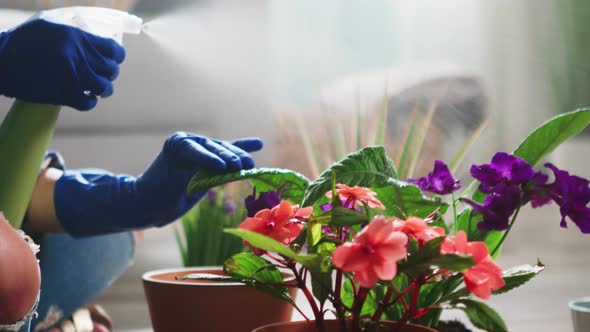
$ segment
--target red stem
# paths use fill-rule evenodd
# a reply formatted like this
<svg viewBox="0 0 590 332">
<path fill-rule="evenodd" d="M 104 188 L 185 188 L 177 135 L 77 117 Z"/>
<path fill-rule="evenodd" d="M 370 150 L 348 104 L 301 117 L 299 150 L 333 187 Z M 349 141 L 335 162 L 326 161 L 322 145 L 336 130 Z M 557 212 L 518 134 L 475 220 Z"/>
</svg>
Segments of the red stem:
<svg viewBox="0 0 590 332">
<path fill-rule="evenodd" d="M 415 283 L 409 286 L 401 293 L 393 287 L 388 289 L 388 290 L 381 302 L 378 308 L 370 320 L 374 321 L 378 321 L 385 310 L 390 306 L 394 304 L 401 299 L 405 311 L 409 310 L 407 303 L 403 297 L 412 289 L 415 287 Z M 395 291 L 397 294 L 393 301 L 389 301 L 393 294 Z"/>
<path fill-rule="evenodd" d="M 340 321 L 342 330 L 344 329 L 345 323 L 345 316 L 343 310 L 343 305 L 341 296 L 341 292 L 343 280 L 343 270 L 338 269 L 336 273 L 335 288 L 334 293 L 335 291 L 334 298 L 335 298 L 334 305 L 335 310 L 337 317 Z M 339 226 L 338 231 L 338 239 L 342 241 L 343 235 L 343 228 Z"/>
<path fill-rule="evenodd" d="M 356 295 L 352 307 L 352 316 L 353 314 L 352 326 L 353 332 L 361 332 L 360 320 L 360 316 L 362 309 L 364 303 L 370 290 L 369 288 L 361 287 L 359 291 Z"/>
<path fill-rule="evenodd" d="M 420 289 L 423 283 L 424 279 L 425 278 L 419 277 L 414 282 L 413 287 L 414 285 L 414 291 L 412 295 L 410 307 L 404 314 L 400 320 L 398 322 L 398 326 L 401 326 L 405 324 L 410 318 L 414 316 L 417 309 L 417 304 L 419 297 Z"/>
<path fill-rule="evenodd" d="M 307 287 L 305 281 L 302 276 L 297 270 L 295 264 L 290 264 L 290 267 L 295 276 L 298 287 L 304 294 L 310 305 L 314 314 L 316 322 L 316 326 L 320 331 L 324 331 L 323 322 L 323 316 L 317 305 L 313 296 Z"/>
<path fill-rule="evenodd" d="M 307 322 L 310 322 L 310 320 L 301 310 L 296 304 L 295 306 L 294 306 L 297 311 L 302 315 Z"/>
<path fill-rule="evenodd" d="M 392 296 L 393 296 L 394 290 L 390 287 L 387 292 L 384 296 L 382 300 L 374 314 L 371 319 L 373 321 L 378 321 L 386 308 L 387 304 Z"/>
<path fill-rule="evenodd" d="M 342 284 L 343 273 L 341 270 L 337 270 L 336 274 L 335 287 L 335 293 L 334 295 L 335 299 L 334 303 L 335 309 L 338 319 L 342 322 L 344 321 L 344 314 L 342 308 L 341 290 Z"/>
</svg>

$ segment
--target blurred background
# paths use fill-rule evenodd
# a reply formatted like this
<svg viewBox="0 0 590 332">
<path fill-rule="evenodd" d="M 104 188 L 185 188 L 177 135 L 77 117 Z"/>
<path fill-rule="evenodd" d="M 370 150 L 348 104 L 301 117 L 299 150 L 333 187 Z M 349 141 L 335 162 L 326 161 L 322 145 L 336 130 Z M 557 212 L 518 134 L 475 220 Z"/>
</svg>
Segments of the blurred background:
<svg viewBox="0 0 590 332">
<path fill-rule="evenodd" d="M 63 111 L 51 148 L 62 152 L 69 167 L 99 167 L 121 173 L 140 174 L 158 153 L 166 137 L 178 129 L 224 139 L 258 135 L 266 141 L 266 149 L 256 155 L 257 165 L 288 167 L 313 177 L 337 157 L 371 141 L 379 122 L 386 121 L 388 150 L 394 158 L 413 116 L 418 124 L 430 110 L 434 117 L 415 176 L 424 175 L 435 159 L 451 160 L 464 141 L 488 124 L 457 173 L 464 176 L 472 163 L 485 163 L 496 150 L 512 151 L 525 135 L 552 115 L 590 105 L 589 28 L 585 22 L 590 13 L 590 3 L 583 0 L 523 0 L 519 1 L 427 0 L 414 1 L 390 0 L 303 0 L 281 1 L 257 0 L 112 0 L 90 1 L 0 0 L 0 29 L 16 26 L 37 10 L 72 5 L 98 5 L 131 11 L 148 22 L 148 33 L 125 37 L 127 56 L 115 85 L 115 94 L 91 112 Z M 590 242 L 574 227 L 559 229 L 559 211 L 541 212 L 528 210 L 509 238 L 499 263 L 505 268 L 541 259 L 548 267 L 541 276 L 521 289 L 493 299 L 491 303 L 505 319 L 511 331 L 571 331 L 567 300 L 590 295 L 587 252 Z M 137 252 L 135 265 L 98 300 L 112 314 L 118 332 L 150 327 L 140 276 L 148 270 L 181 266 L 171 226 L 146 232 Z M 588 160 L 590 144 L 588 133 L 583 133 L 550 156 L 554 164 L 589 178 Z M 0 112 L 3 117 L 12 101 L 0 98 Z M 387 118 L 379 116 L 386 107 Z"/>
</svg>

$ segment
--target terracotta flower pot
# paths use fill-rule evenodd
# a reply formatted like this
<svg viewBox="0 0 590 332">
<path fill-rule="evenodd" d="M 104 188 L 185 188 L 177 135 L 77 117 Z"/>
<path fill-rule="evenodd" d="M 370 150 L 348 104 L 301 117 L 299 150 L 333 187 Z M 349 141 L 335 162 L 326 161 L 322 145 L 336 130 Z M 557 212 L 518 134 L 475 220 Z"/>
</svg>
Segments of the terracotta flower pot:
<svg viewBox="0 0 590 332">
<path fill-rule="evenodd" d="M 296 322 L 277 323 L 263 326 L 253 330 L 252 332 L 317 332 L 314 322 L 300 321 Z M 391 321 L 382 321 L 381 324 L 386 326 L 379 330 L 379 332 L 436 332 L 436 330 L 424 326 L 413 324 L 408 324 L 404 325 L 400 328 L 396 328 L 396 323 Z M 340 332 L 340 325 L 338 320 L 326 320 L 325 322 L 326 332 Z"/>
<path fill-rule="evenodd" d="M 186 332 L 201 331 L 230 332 L 249 332 L 257 327 L 277 322 L 289 321 L 292 315 L 293 307 L 288 303 L 256 290 L 241 283 L 189 280 L 177 281 L 175 277 L 193 273 L 210 273 L 220 275 L 224 274 L 221 267 L 193 267 L 153 271 L 143 274 L 143 282 L 154 332 L 166 332 L 181 331 Z M 290 296 L 294 297 L 297 290 L 293 289 Z M 293 277 L 288 275 L 284 278 L 288 280 Z"/>
</svg>

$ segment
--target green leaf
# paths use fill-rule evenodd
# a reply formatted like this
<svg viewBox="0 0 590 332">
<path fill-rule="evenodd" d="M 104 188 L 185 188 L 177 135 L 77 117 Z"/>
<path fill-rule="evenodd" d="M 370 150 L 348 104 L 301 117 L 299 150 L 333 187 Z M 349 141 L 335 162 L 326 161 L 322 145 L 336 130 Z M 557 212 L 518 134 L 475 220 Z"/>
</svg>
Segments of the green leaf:
<svg viewBox="0 0 590 332">
<path fill-rule="evenodd" d="M 455 254 L 448 254 L 433 258 L 430 264 L 440 269 L 451 271 L 458 272 L 464 271 L 475 265 L 475 261 L 471 255 Z"/>
<path fill-rule="evenodd" d="M 581 131 L 590 123 L 590 109 L 582 109 L 559 115 L 551 119 L 532 132 L 518 147 L 513 154 L 523 159 L 532 165 L 534 165 L 551 152 L 561 144 Z"/>
<path fill-rule="evenodd" d="M 380 319 L 391 320 L 395 321 L 400 319 L 404 315 L 405 311 L 402 301 L 399 300 L 391 306 L 389 306 Z M 394 278 L 393 283 L 398 290 L 402 291 L 406 289 L 411 283 L 408 278 L 405 274 L 398 273 L 396 277 Z M 377 295 L 385 293 L 387 287 L 380 284 L 378 284 L 372 288 L 379 291 L 380 288 L 382 293 L 377 292 Z M 405 299 L 406 303 L 411 303 L 410 294 L 407 294 L 402 297 Z"/>
<path fill-rule="evenodd" d="M 333 226 L 348 226 L 361 224 L 366 223 L 369 221 L 366 215 L 351 209 L 342 207 L 335 207 L 325 213 L 321 216 L 317 218 L 317 221 L 322 224 L 327 224 Z"/>
<path fill-rule="evenodd" d="M 464 311 L 474 326 L 475 326 L 486 331 L 495 332 L 503 332 L 508 330 L 504 322 L 497 312 L 483 302 L 469 299 L 462 299 L 452 302 L 453 307 Z"/>
<path fill-rule="evenodd" d="M 377 193 L 376 197 L 385 205 L 386 209 L 385 214 L 402 218 L 406 218 L 410 216 L 425 218 L 437 209 L 440 209 L 440 213 L 444 214 L 448 207 L 447 203 L 443 203 L 439 196 L 431 198 L 424 196 L 419 187 L 409 183 L 390 178 L 385 186 L 371 188 Z"/>
<path fill-rule="evenodd" d="M 474 213 L 473 209 L 469 207 L 460 212 L 457 219 L 459 231 L 465 231 L 466 234 L 469 241 L 481 241 L 485 243 L 490 253 L 498 246 L 503 236 L 504 232 L 495 230 L 487 231 L 482 231 L 478 229 L 477 225 L 482 219 L 482 215 Z M 497 250 L 492 256 L 495 260 L 499 255 L 501 250 Z"/>
<path fill-rule="evenodd" d="M 494 250 L 499 244 L 503 236 L 504 232 L 505 231 L 490 230 L 492 231 L 485 232 L 485 237 L 484 242 L 486 245 L 493 259 L 496 259 L 499 255 L 501 251 L 501 247 L 493 253 Z"/>
<path fill-rule="evenodd" d="M 342 160 L 334 164 L 321 174 L 317 180 L 310 184 L 305 194 L 302 205 L 307 206 L 311 205 L 326 194 L 331 189 L 332 173 L 335 173 L 337 182 L 352 186 L 378 187 L 383 186 L 388 182 L 389 178 L 396 178 L 397 176 L 393 163 L 387 156 L 385 150 L 382 146 L 373 146 L 364 148 L 347 156 Z"/>
<path fill-rule="evenodd" d="M 528 264 L 511 268 L 503 272 L 503 277 L 506 285 L 502 288 L 493 292 L 494 296 L 505 293 L 526 283 L 539 273 L 544 270 L 544 265 L 540 263 L 534 266 Z M 454 292 L 445 296 L 441 300 L 441 302 L 453 301 L 459 299 L 468 298 L 472 296 L 471 292 L 466 288 L 462 288 Z"/>
<path fill-rule="evenodd" d="M 399 263 L 398 264 L 398 273 L 403 272 L 412 275 L 422 272 L 429 268 L 431 260 L 436 257 L 440 256 L 440 247 L 444 241 L 445 237 L 437 237 L 425 243 L 419 250 L 410 252 L 407 259 Z"/>
<path fill-rule="evenodd" d="M 314 246 L 319 243 L 322 238 L 323 234 L 322 225 L 319 223 L 309 223 L 308 221 L 307 228 L 308 231 L 311 236 L 311 240 L 309 244 L 312 246 Z"/>
<path fill-rule="evenodd" d="M 319 270 L 314 269 L 310 269 L 312 289 L 313 295 L 317 299 L 321 305 L 328 300 L 331 291 L 332 281 L 332 271 L 326 272 Z"/>
<path fill-rule="evenodd" d="M 426 284 L 421 287 L 420 292 L 419 303 L 419 307 L 423 308 L 431 306 L 440 302 L 444 302 L 443 299 L 445 299 L 462 283 L 463 279 L 462 274 L 454 274 L 435 283 Z M 454 299 L 459 299 L 457 298 L 451 298 Z M 445 301 L 449 301 L 448 299 Z"/>
<path fill-rule="evenodd" d="M 263 282 L 278 283 L 283 281 L 283 278 L 279 270 L 270 262 L 263 258 L 251 253 L 240 253 L 233 256 L 224 263 L 224 271 L 234 277 L 247 278 L 255 279 L 255 280 Z"/>
<path fill-rule="evenodd" d="M 293 171 L 284 169 L 268 168 L 259 168 L 230 173 L 220 174 L 213 174 L 206 172 L 199 171 L 190 180 L 187 191 L 189 195 L 195 194 L 229 182 L 248 180 L 255 186 L 258 192 L 263 192 L 272 190 L 276 191 L 287 185 L 282 194 L 282 198 L 296 203 L 300 202 L 309 184 L 309 180 L 305 176 Z"/>
<path fill-rule="evenodd" d="M 226 229 L 225 232 L 228 233 L 233 234 L 247 241 L 255 247 L 272 252 L 274 252 L 290 258 L 295 259 L 299 255 L 287 247 L 283 244 L 271 238 L 261 234 L 254 232 L 246 230 L 240 229 Z"/>
<path fill-rule="evenodd" d="M 261 291 L 295 305 L 288 292 L 287 287 L 282 285 L 284 283 L 284 279 L 280 271 L 271 263 L 265 259 L 250 253 L 240 253 L 235 255 L 224 263 L 224 271 L 234 278 L 238 278 L 242 282 Z"/>
<path fill-rule="evenodd" d="M 361 310 L 361 316 L 372 315 L 376 310 L 378 308 L 379 302 L 384 297 L 385 291 L 385 287 L 375 286 L 370 291 L 365 301 Z M 352 283 L 352 279 L 346 279 L 343 283 L 341 291 L 341 295 L 342 303 L 348 307 L 352 307 L 354 300 L 354 289 Z"/>
<path fill-rule="evenodd" d="M 545 267 L 540 262 L 536 265 L 530 265 L 528 264 L 515 267 L 509 269 L 504 271 L 503 276 L 505 283 L 506 283 L 504 287 L 498 290 L 493 292 L 493 294 L 501 294 L 507 292 L 524 284 L 530 280 L 538 274 L 543 271 Z"/>
<path fill-rule="evenodd" d="M 477 226 L 477 223 L 481 221 L 482 219 L 481 215 L 474 213 L 472 208 L 469 207 L 464 209 L 458 214 L 457 219 L 458 227 L 458 231 L 464 231 L 467 235 L 468 241 L 483 241 L 485 238 L 485 233 L 480 231 Z"/>
<path fill-rule="evenodd" d="M 227 229 L 223 232 L 233 234 L 247 241 L 255 247 L 282 255 L 295 260 L 305 266 L 308 266 L 317 260 L 315 255 L 299 256 L 297 253 L 281 243 L 267 236 L 251 231 L 240 229 Z"/>
<path fill-rule="evenodd" d="M 473 257 L 469 255 L 454 254 L 440 255 L 440 247 L 445 238 L 443 237 L 439 237 L 431 240 L 424 244 L 422 248 L 415 253 L 409 256 L 406 260 L 399 263 L 398 266 L 398 271 L 406 273 L 410 275 L 416 275 L 427 270 L 436 268 L 451 271 L 461 272 L 476 264 Z"/>
</svg>

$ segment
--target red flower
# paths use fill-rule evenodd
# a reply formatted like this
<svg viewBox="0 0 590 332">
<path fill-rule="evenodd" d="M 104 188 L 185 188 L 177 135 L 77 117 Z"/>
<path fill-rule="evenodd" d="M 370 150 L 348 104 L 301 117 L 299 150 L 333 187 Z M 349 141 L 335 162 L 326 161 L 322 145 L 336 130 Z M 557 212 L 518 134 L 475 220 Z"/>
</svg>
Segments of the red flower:
<svg viewBox="0 0 590 332">
<path fill-rule="evenodd" d="M 454 243 L 450 238 L 446 238 L 441 247 L 441 254 L 458 253 L 472 255 L 477 264 L 463 272 L 466 286 L 469 291 L 480 298 L 487 299 L 491 296 L 491 292 L 504 287 L 505 283 L 502 277 L 503 270 L 493 260 L 489 254 L 487 246 L 482 242 L 467 242 L 467 237 L 464 231 L 460 231 L 455 236 Z"/>
<path fill-rule="evenodd" d="M 256 213 L 254 217 L 249 217 L 240 224 L 239 228 L 262 234 L 272 238 L 286 245 L 290 244 L 291 241 L 297 237 L 303 228 L 302 222 L 313 212 L 313 207 L 300 208 L 296 205 L 292 206 L 288 201 L 283 201 L 272 209 L 264 209 Z M 253 252 L 260 255 L 264 252 L 251 245 L 245 240 L 244 244 L 251 248 Z"/>
<path fill-rule="evenodd" d="M 378 216 L 360 231 L 355 237 L 352 242 L 347 242 L 335 249 L 332 257 L 334 265 L 341 270 L 354 273 L 354 281 L 358 283 L 363 287 L 370 288 L 374 286 L 378 280 L 390 280 L 394 278 L 397 273 L 397 261 L 405 258 L 407 254 L 407 247 L 408 237 L 403 233 L 395 230 L 393 222 L 381 216 Z"/>
<path fill-rule="evenodd" d="M 365 187 L 361 187 L 357 186 L 350 187 L 343 184 L 336 184 L 337 189 L 336 190 L 339 197 L 343 202 L 343 207 L 353 208 L 356 204 L 366 203 L 369 207 L 373 208 L 377 207 L 385 210 L 385 206 L 375 197 L 376 193 Z M 326 193 L 327 198 L 332 198 L 332 192 L 330 191 Z"/>
<path fill-rule="evenodd" d="M 431 226 L 422 219 L 417 217 L 411 217 L 406 220 L 397 219 L 397 218 L 392 219 L 396 230 L 406 233 L 409 237 L 418 241 L 419 245 L 422 245 L 427 242 L 434 238 L 438 237 L 445 236 L 445 230 L 441 227 L 435 226 Z"/>
</svg>

